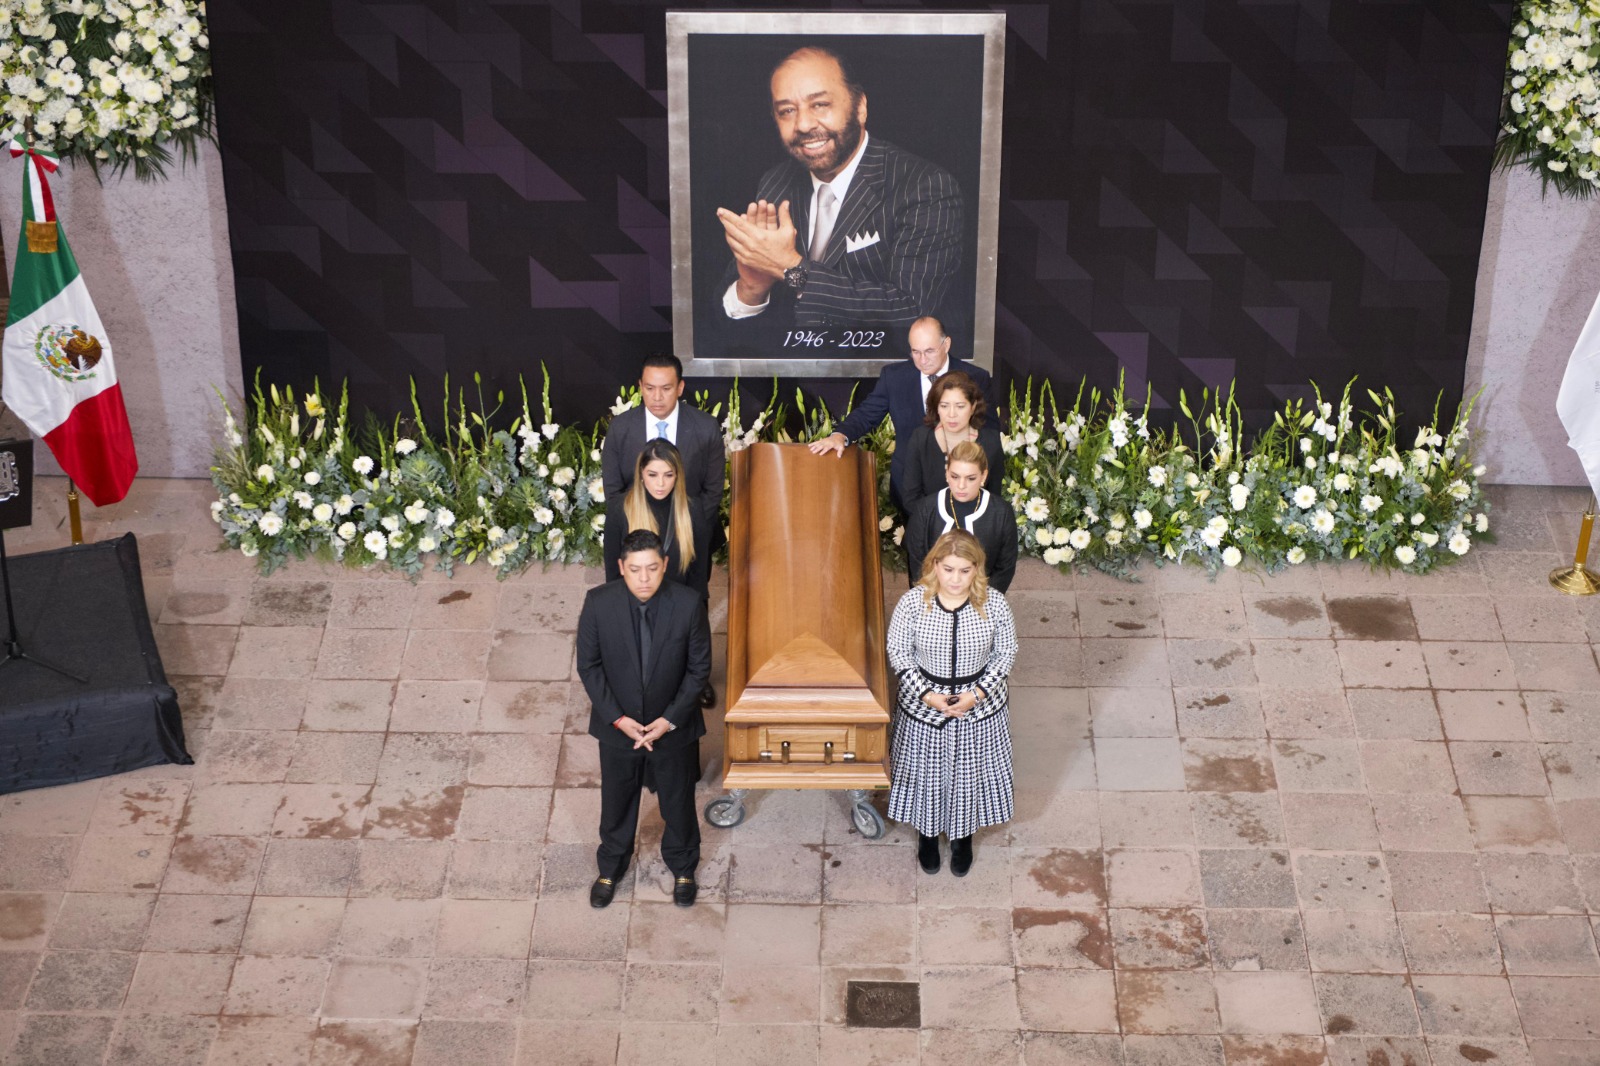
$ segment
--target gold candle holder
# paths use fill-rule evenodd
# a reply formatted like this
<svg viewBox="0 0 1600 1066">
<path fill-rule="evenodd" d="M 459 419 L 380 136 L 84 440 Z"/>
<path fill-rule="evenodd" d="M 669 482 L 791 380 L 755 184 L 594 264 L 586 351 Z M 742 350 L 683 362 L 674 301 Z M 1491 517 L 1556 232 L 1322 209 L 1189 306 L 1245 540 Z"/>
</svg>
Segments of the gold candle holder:
<svg viewBox="0 0 1600 1066">
<path fill-rule="evenodd" d="M 1592 595 L 1600 591 L 1600 577 L 1586 569 L 1586 560 L 1595 519 L 1596 499 L 1592 496 L 1588 507 L 1582 517 L 1579 537 L 1572 567 L 1554 569 L 1549 576 L 1550 584 L 1561 592 L 1570 595 Z"/>
</svg>

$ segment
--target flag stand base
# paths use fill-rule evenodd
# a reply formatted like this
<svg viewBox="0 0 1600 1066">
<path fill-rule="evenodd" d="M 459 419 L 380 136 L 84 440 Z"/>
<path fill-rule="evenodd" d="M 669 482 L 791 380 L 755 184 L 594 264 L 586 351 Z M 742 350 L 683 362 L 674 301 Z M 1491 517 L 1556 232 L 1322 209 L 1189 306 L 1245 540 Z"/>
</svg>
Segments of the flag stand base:
<svg viewBox="0 0 1600 1066">
<path fill-rule="evenodd" d="M 1595 501 L 1593 497 L 1583 517 L 1573 566 L 1565 568 L 1559 568 L 1551 572 L 1549 579 L 1552 586 L 1565 594 L 1578 596 L 1593 595 L 1600 591 L 1600 577 L 1586 568 L 1586 560 L 1595 518 Z"/>
<path fill-rule="evenodd" d="M 4 648 L 5 654 L 0 659 L 0 669 L 13 662 L 28 663 L 53 672 L 83 684 L 87 684 L 87 679 L 61 667 L 31 655 L 23 650 L 18 631 L 16 613 L 12 599 L 8 558 L 6 554 L 4 531 L 0 529 L 0 585 L 4 590 L 4 600 L 9 626 Z"/>
<path fill-rule="evenodd" d="M 69 510 L 69 520 L 72 545 L 80 545 L 84 542 L 80 506 L 80 498 L 74 482 L 69 479 L 69 486 L 67 495 Z"/>
</svg>

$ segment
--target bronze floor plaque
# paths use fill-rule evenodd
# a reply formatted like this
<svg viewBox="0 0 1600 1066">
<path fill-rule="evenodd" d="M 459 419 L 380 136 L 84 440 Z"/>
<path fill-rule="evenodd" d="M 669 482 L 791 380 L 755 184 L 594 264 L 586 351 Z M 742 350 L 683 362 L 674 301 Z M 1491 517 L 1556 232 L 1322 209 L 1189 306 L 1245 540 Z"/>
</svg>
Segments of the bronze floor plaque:
<svg viewBox="0 0 1600 1066">
<path fill-rule="evenodd" d="M 855 1027 L 916 1029 L 920 1027 L 920 988 L 915 982 L 849 981 L 847 985 L 847 1026 Z"/>
</svg>

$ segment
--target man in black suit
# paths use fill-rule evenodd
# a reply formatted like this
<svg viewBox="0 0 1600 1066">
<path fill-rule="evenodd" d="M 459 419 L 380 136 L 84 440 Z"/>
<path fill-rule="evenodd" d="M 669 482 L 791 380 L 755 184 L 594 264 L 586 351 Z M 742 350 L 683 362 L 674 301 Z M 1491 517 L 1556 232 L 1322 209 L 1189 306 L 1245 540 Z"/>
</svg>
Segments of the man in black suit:
<svg viewBox="0 0 1600 1066">
<path fill-rule="evenodd" d="M 770 83 L 773 114 L 779 136 L 791 157 L 762 176 L 755 201 L 743 213 L 722 209 L 717 212 L 734 258 L 720 292 L 724 332 L 735 344 L 758 333 L 763 344 L 782 344 L 785 331 L 835 327 L 884 329 L 895 334 L 921 315 L 939 313 L 962 258 L 963 200 L 957 181 L 947 171 L 866 132 L 868 97 L 838 55 L 824 48 L 808 47 L 795 51 L 774 69 Z"/>
<path fill-rule="evenodd" d="M 590 902 L 596 909 L 609 905 L 632 857 L 642 787 L 653 787 L 665 825 L 660 854 L 674 876 L 674 903 L 691 907 L 696 897 L 695 871 L 699 860 L 700 835 L 694 789 L 700 773 L 698 739 L 706 733 L 698 698 L 711 668 L 711 638 L 705 605 L 689 587 L 665 580 L 666 563 L 657 534 L 637 529 L 622 540 L 621 581 L 603 584 L 588 591 L 580 614 L 576 645 L 577 668 L 592 706 L 589 733 L 599 741 L 602 805 L 597 860 L 599 875 L 591 887 Z"/>
<path fill-rule="evenodd" d="M 884 366 L 870 394 L 847 416 L 829 436 L 808 445 L 814 455 L 832 451 L 842 456 L 843 449 L 878 427 L 886 414 L 892 419 L 897 446 L 890 463 L 891 496 L 897 508 L 907 511 L 900 493 L 908 441 L 926 417 L 926 401 L 932 382 L 947 372 L 962 371 L 973 378 L 993 409 L 992 380 L 987 370 L 950 355 L 951 339 L 938 319 L 927 315 L 914 321 L 909 332 L 911 360 Z"/>
</svg>

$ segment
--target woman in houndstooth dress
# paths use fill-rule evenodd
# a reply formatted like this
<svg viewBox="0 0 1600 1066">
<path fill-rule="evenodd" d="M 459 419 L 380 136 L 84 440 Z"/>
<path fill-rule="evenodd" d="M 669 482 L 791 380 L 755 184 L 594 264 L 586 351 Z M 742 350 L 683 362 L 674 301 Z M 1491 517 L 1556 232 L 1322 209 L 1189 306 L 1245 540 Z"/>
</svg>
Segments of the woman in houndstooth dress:
<svg viewBox="0 0 1600 1066">
<path fill-rule="evenodd" d="M 942 535 L 925 557 L 922 580 L 896 606 L 888 632 L 888 660 L 900 680 L 893 748 L 889 817 L 915 826 L 919 833 L 918 863 L 927 874 L 939 870 L 938 834 L 950 839 L 952 873 L 964 877 L 972 862 L 971 836 L 977 828 L 1007 822 L 1013 815 L 1012 752 L 1007 720 L 1007 677 L 1018 651 L 1014 622 L 1005 597 L 986 585 L 983 548 L 972 534 L 958 530 Z"/>
</svg>

